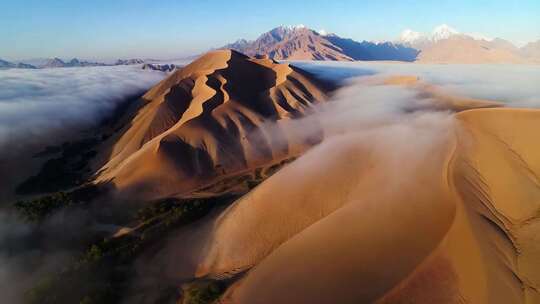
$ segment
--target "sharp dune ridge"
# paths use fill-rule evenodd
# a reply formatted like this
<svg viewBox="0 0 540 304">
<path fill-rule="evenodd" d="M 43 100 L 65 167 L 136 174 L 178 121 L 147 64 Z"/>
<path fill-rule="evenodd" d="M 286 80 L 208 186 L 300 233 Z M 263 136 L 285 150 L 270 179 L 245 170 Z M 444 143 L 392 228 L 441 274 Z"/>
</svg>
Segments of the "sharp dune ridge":
<svg viewBox="0 0 540 304">
<path fill-rule="evenodd" d="M 146 93 L 143 97 L 144 103 L 120 136 L 111 139 L 111 157 L 101 171 L 98 181 L 112 181 L 119 190 L 128 192 L 136 188 L 150 196 L 171 196 L 176 195 L 216 176 L 239 171 L 293 155 L 302 150 L 305 143 L 288 138 L 288 134 L 265 134 L 261 126 L 266 122 L 299 118 L 309 112 L 314 104 L 324 102 L 333 88 L 328 84 L 324 85 L 305 72 L 286 64 L 281 64 L 269 59 L 253 59 L 232 50 L 221 50 L 208 53 L 182 69 L 175 72 Z"/>
<path fill-rule="evenodd" d="M 392 86 L 406 87 L 419 102 L 400 115 L 385 117 L 378 124 L 355 122 L 346 132 L 323 121 L 318 125 L 325 135 L 322 142 L 281 170 L 229 207 L 193 230 L 181 232 L 155 257 L 144 263 L 160 264 L 166 276 L 180 280 L 191 277 L 222 279 L 241 276 L 220 298 L 220 303 L 516 303 L 539 303 L 540 267 L 538 256 L 540 248 L 537 238 L 540 228 L 537 224 L 540 207 L 537 201 L 540 169 L 540 153 L 534 130 L 540 118 L 540 110 L 503 108 L 499 102 L 450 95 L 437 87 L 423 82 L 414 76 L 397 76 L 389 78 L 371 77 L 363 81 L 366 86 L 388 88 Z M 283 126 L 282 132 L 286 133 L 320 114 L 316 112 L 296 124 Z M 179 244 L 190 244 L 189 250 Z"/>
<path fill-rule="evenodd" d="M 147 202 L 170 197 L 188 199 L 233 193 L 245 175 L 261 175 L 265 180 L 226 206 L 222 204 L 197 222 L 167 231 L 166 239 L 146 248 L 137 258 L 133 288 L 146 288 L 146 279 L 180 285 L 187 282 L 218 281 L 224 284 L 217 303 L 230 304 L 299 303 L 322 304 L 351 303 L 532 304 L 540 303 L 540 147 L 537 133 L 540 110 L 505 108 L 506 103 L 454 94 L 419 77 L 405 74 L 363 76 L 340 88 L 292 65 L 265 58 L 252 58 L 232 50 L 217 50 L 206 54 L 162 80 L 128 108 L 112 128 L 117 132 L 100 143 L 93 165 L 97 187 L 106 184 L 114 194 L 111 198 L 126 203 L 125 197 Z M 152 226 L 161 214 L 132 226 L 121 227 L 114 234 L 116 238 L 131 237 L 141 226 Z"/>
<path fill-rule="evenodd" d="M 372 303 L 535 303 L 539 301 L 538 252 L 540 246 L 536 239 L 540 228 L 537 224 L 540 205 L 530 198 L 538 196 L 538 146 L 531 143 L 534 136 L 530 130 L 540 117 L 540 111 L 504 109 L 476 109 L 462 112 L 443 121 L 416 122 L 406 127 L 390 127 L 362 136 L 347 135 L 324 143 L 278 173 L 226 211 L 216 223 L 196 273 L 201 276 L 218 275 L 252 268 L 243 279 L 231 287 L 222 299 L 222 303 Z M 407 149 L 403 147 L 414 139 L 414 147 Z M 394 152 L 388 150 L 396 147 L 401 148 Z M 328 157 L 321 162 L 321 155 Z"/>
</svg>

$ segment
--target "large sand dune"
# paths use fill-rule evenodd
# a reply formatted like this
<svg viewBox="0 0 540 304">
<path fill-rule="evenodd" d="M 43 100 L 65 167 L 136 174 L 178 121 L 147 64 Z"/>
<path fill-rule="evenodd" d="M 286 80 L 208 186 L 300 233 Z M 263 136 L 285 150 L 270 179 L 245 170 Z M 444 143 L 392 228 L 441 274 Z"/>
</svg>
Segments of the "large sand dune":
<svg viewBox="0 0 540 304">
<path fill-rule="evenodd" d="M 144 262 L 162 275 L 179 282 L 192 278 L 238 278 L 219 300 L 223 303 L 491 303 L 540 303 L 540 180 L 540 147 L 537 133 L 540 111 L 502 108 L 500 103 L 453 95 L 411 76 L 364 78 L 367 86 L 396 85 L 404 87 L 414 98 L 402 111 L 350 127 L 317 120 L 320 112 L 308 119 L 294 120 L 312 112 L 314 105 L 325 102 L 331 88 L 294 67 L 267 59 L 253 59 L 232 51 L 216 51 L 202 57 L 158 84 L 127 114 L 134 117 L 108 144 L 101 156 L 110 158 L 99 174 L 98 181 L 110 181 L 119 193 L 129 193 L 136 189 L 146 198 L 181 195 L 213 180 L 251 170 L 256 167 L 305 153 L 224 210 L 203 222 L 180 231 L 165 248 Z"/>
<path fill-rule="evenodd" d="M 314 104 L 324 102 L 331 87 L 315 80 L 308 74 L 287 64 L 280 64 L 268 59 L 253 59 L 231 50 L 209 52 L 161 82 L 143 96 L 144 104 L 135 110 L 134 117 L 118 135 L 109 140 L 108 160 L 96 181 L 110 181 L 120 193 L 136 191 L 145 197 L 152 198 L 178 195 L 218 176 L 230 174 L 293 155 L 310 143 L 296 142 L 287 134 L 277 132 L 267 133 L 260 127 L 266 123 L 304 116 Z"/>
<path fill-rule="evenodd" d="M 343 136 L 324 143 L 275 175 L 227 210 L 216 222 L 211 241 L 198 269 L 198 275 L 215 275 L 252 268 L 243 279 L 231 287 L 221 301 L 229 303 L 539 303 L 540 242 L 538 176 L 540 168 L 539 147 L 534 130 L 540 119 L 540 111 L 503 109 L 481 109 L 462 112 L 442 122 L 433 120 L 392 126 L 360 136 Z M 406 147 L 414 137 L 415 147 Z"/>
<path fill-rule="evenodd" d="M 172 255 L 168 257 L 166 274 L 178 278 L 191 276 L 221 278 L 247 273 L 229 288 L 220 300 L 224 303 L 540 303 L 540 252 L 539 199 L 540 149 L 535 131 L 540 120 L 540 111 L 498 108 L 498 103 L 448 95 L 436 88 L 409 77 L 401 76 L 383 80 L 368 80 L 375 84 L 408 85 L 433 102 L 433 109 L 451 109 L 457 114 L 422 112 L 369 129 L 332 136 L 274 175 L 212 220 L 197 229 L 196 237 L 189 238 L 190 250 L 185 250 L 186 237 L 172 240 Z"/>
</svg>

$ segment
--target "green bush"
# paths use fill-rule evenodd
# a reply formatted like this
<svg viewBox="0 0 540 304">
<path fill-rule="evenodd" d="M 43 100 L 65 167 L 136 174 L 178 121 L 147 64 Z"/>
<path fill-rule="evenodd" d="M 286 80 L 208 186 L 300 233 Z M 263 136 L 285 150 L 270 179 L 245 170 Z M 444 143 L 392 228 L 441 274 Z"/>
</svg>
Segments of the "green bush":
<svg viewBox="0 0 540 304">
<path fill-rule="evenodd" d="M 28 221 L 33 222 L 40 222 L 59 209 L 77 204 L 84 204 L 89 202 L 100 194 L 102 190 L 97 187 L 99 186 L 91 185 L 85 185 L 68 192 L 58 192 L 34 199 L 17 201 L 14 205 L 16 210 Z"/>
<path fill-rule="evenodd" d="M 218 281 L 205 280 L 192 283 L 188 285 L 183 287 L 183 299 L 182 304 L 210 304 L 215 302 L 222 294 L 225 290 L 224 284 Z"/>
<path fill-rule="evenodd" d="M 46 196 L 38 198 L 33 200 L 21 201 L 16 202 L 15 205 L 16 210 L 27 220 L 33 222 L 37 222 L 42 220 L 56 210 L 63 207 L 68 206 L 74 204 L 70 196 L 63 192 L 59 192 L 51 195 Z"/>
</svg>

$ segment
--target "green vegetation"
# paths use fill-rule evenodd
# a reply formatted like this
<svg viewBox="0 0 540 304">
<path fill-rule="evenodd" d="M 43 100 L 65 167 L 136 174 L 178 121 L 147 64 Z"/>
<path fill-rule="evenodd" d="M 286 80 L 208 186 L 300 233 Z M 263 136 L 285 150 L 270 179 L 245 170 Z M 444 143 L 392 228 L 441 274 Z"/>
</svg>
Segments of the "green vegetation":
<svg viewBox="0 0 540 304">
<path fill-rule="evenodd" d="M 183 295 L 182 304 L 208 304 L 215 303 L 218 298 L 222 295 L 226 288 L 226 284 L 222 281 L 208 280 L 201 280 L 183 286 Z"/>
<path fill-rule="evenodd" d="M 84 204 L 89 202 L 97 196 L 102 190 L 98 189 L 98 186 L 92 185 L 85 185 L 68 192 L 59 192 L 44 196 L 35 199 L 16 201 L 15 206 L 16 210 L 29 222 L 39 222 L 58 210 L 65 207 Z"/>
<path fill-rule="evenodd" d="M 171 198 L 157 201 L 139 210 L 135 218 L 141 222 L 133 232 L 117 237 L 107 238 L 88 246 L 87 251 L 65 269 L 51 278 L 47 278 L 28 292 L 26 302 L 31 304 L 38 303 L 42 304 L 55 303 L 98 303 L 103 304 L 120 302 L 130 283 L 131 278 L 136 277 L 134 263 L 137 257 L 147 249 L 167 237 L 173 229 L 194 222 L 210 212 L 213 207 L 231 202 L 237 197 L 228 195 L 197 199 L 179 199 Z M 211 285 L 204 288 L 192 289 L 193 301 L 188 303 L 212 303 L 200 301 L 214 297 L 218 293 L 223 292 L 218 287 Z M 152 290 L 160 292 L 160 302 L 170 302 L 169 299 L 177 297 L 176 286 L 155 286 Z"/>
</svg>

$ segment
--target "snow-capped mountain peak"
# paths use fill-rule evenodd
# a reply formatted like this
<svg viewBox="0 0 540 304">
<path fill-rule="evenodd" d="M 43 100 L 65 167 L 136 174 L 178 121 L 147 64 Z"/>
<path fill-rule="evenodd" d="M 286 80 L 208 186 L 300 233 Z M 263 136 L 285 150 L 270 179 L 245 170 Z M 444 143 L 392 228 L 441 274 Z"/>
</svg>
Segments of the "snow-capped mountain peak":
<svg viewBox="0 0 540 304">
<path fill-rule="evenodd" d="M 447 39 L 454 35 L 460 34 L 458 31 L 451 27 L 445 24 L 443 24 L 434 28 L 434 29 L 431 36 L 431 40 L 436 41 Z"/>
<path fill-rule="evenodd" d="M 446 24 L 442 24 L 433 28 L 432 33 L 426 34 L 408 29 L 404 30 L 400 35 L 399 42 L 409 44 L 435 42 L 446 39 L 456 35 L 462 35 L 460 32 Z"/>
<path fill-rule="evenodd" d="M 419 32 L 414 31 L 410 29 L 405 29 L 401 34 L 399 40 L 400 42 L 407 43 L 413 43 L 419 40 L 424 38 L 424 36 Z"/>
<path fill-rule="evenodd" d="M 286 31 L 294 31 L 307 28 L 306 27 L 306 26 L 302 24 L 297 24 L 299 25 L 283 25 L 278 28 L 280 28 Z"/>
<path fill-rule="evenodd" d="M 326 30 L 322 29 L 321 29 L 316 32 L 322 36 L 327 36 L 329 34 Z"/>
<path fill-rule="evenodd" d="M 490 37 L 489 37 L 479 33 L 467 33 L 466 35 L 473 38 L 473 39 L 478 40 L 492 41 L 495 39 Z"/>
</svg>

